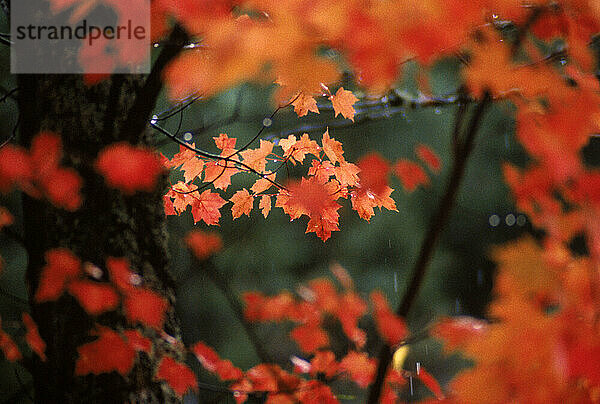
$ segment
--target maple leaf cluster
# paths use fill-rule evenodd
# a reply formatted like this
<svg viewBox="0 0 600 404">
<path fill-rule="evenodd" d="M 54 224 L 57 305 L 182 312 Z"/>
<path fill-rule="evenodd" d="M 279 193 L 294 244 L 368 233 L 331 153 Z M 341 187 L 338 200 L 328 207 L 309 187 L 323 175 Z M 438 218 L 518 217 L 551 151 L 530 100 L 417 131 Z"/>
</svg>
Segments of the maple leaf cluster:
<svg viewBox="0 0 600 404">
<path fill-rule="evenodd" d="M 205 369 L 214 374 L 222 381 L 228 383 L 238 403 L 245 402 L 251 394 L 259 393 L 267 395 L 267 402 L 338 403 L 337 398 L 327 383 L 342 378 L 352 380 L 359 387 L 366 388 L 373 382 L 377 363 L 365 350 L 366 332 L 358 326 L 358 321 L 368 313 L 369 305 L 353 288 L 353 283 L 347 272 L 338 265 L 333 265 L 332 270 L 342 285 L 341 291 L 328 279 L 316 279 L 299 288 L 299 298 L 286 291 L 274 296 L 266 296 L 259 292 L 248 292 L 243 295 L 245 303 L 244 315 L 249 322 L 291 322 L 296 324 L 289 334 L 303 353 L 304 358 L 292 356 L 290 360 L 294 367 L 291 373 L 274 364 L 260 364 L 244 372 L 232 365 L 230 361 L 221 359 L 214 350 L 201 342 L 195 343 L 190 349 Z M 392 312 L 384 296 L 377 291 L 370 295 L 373 317 L 380 335 L 386 342 L 395 346 L 402 344 L 409 334 L 404 321 Z M 406 386 L 406 379 L 414 374 L 400 369 L 392 369 L 387 373 L 383 403 L 397 403 L 398 392 Z M 349 349 L 341 358 L 332 351 L 326 325 L 332 318 L 339 322 L 350 345 Z M 443 397 L 440 386 L 430 374 L 423 369 L 414 376 L 428 386 L 439 398 Z"/>
<path fill-rule="evenodd" d="M 59 135 L 49 132 L 41 132 L 33 139 L 29 152 L 21 147 L 8 144 L 0 149 L 0 192 L 7 193 L 17 187 L 31 196 L 37 198 L 45 197 L 57 207 L 72 211 L 77 210 L 83 201 L 79 191 L 82 185 L 81 177 L 72 169 L 61 167 L 60 162 L 62 155 L 62 143 Z"/>
<path fill-rule="evenodd" d="M 341 53 L 362 86 L 377 92 L 385 90 L 398 79 L 403 62 L 415 58 L 424 65 L 428 65 L 442 54 L 450 54 L 459 49 L 468 39 L 473 29 L 495 20 L 500 15 L 520 21 L 525 19 L 525 12 L 519 1 L 472 1 L 466 9 L 460 1 L 414 0 L 401 2 L 381 1 L 338 0 L 334 1 L 290 0 L 275 2 L 267 0 L 221 0 L 203 3 L 200 7 L 191 1 L 177 2 L 162 0 L 152 3 L 152 19 L 154 39 L 158 40 L 169 31 L 169 18 L 174 18 L 195 38 L 200 39 L 202 44 L 182 54 L 169 68 L 166 78 L 173 98 L 182 98 L 189 94 L 198 93 L 208 96 L 244 81 L 259 79 L 277 83 L 281 86 L 277 96 L 280 100 L 288 99 L 299 91 L 305 95 L 299 101 L 298 113 L 315 110 L 316 106 L 309 98 L 321 92 L 321 83 L 329 84 L 339 81 L 341 69 L 335 58 L 323 57 L 323 48 Z"/>
<path fill-rule="evenodd" d="M 221 215 L 220 210 L 227 202 L 220 194 L 209 189 L 199 190 L 211 185 L 224 191 L 229 188 L 232 176 L 244 172 L 253 172 L 260 177 L 249 190 L 245 188 L 234 193 L 230 198 L 233 219 L 250 214 L 254 207 L 254 200 L 259 199 L 258 207 L 265 218 L 269 215 L 274 202 L 293 220 L 306 215 L 309 219 L 306 232 L 313 232 L 324 241 L 330 237 L 332 232 L 338 230 L 340 199 L 350 199 L 353 209 L 357 211 L 360 217 L 368 221 L 374 214 L 374 208 L 396 209 L 395 202 L 390 196 L 393 190 L 388 184 L 390 172 L 396 173 L 408 191 L 413 191 L 419 184 L 428 185 L 429 178 L 421 166 L 407 160 L 399 160 L 392 168 L 387 161 L 377 154 L 366 155 L 354 165 L 345 159 L 342 144 L 330 136 L 326 129 L 320 146 L 305 133 L 298 139 L 294 134 L 279 140 L 276 145 L 282 149 L 282 154 L 275 154 L 275 143 L 260 139 L 260 148 L 236 151 L 236 139 L 223 134 L 214 138 L 216 146 L 221 150 L 219 158 L 204 158 L 199 156 L 192 143 L 187 147 L 182 145 L 179 152 L 170 159 L 163 156 L 163 164 L 169 168 L 179 168 L 183 173 L 184 180 L 174 184 L 164 197 L 166 215 L 179 215 L 190 207 L 195 223 L 202 221 L 208 225 L 218 225 Z M 307 176 L 298 181 L 290 181 L 284 186 L 277 182 L 277 170 L 285 164 L 303 163 L 310 155 L 310 165 Z M 426 145 L 418 145 L 417 154 L 433 172 L 438 173 L 442 164 L 436 154 Z M 265 172 L 267 164 L 278 164 L 274 170 Z M 205 183 L 200 187 L 193 182 L 197 179 Z"/>
</svg>

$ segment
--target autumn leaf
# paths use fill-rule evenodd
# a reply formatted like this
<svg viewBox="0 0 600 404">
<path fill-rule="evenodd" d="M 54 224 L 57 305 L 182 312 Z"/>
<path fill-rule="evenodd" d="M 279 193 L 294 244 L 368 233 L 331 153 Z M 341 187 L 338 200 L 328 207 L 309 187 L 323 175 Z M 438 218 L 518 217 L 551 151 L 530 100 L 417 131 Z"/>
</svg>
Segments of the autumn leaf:
<svg viewBox="0 0 600 404">
<path fill-rule="evenodd" d="M 291 135 L 286 139 L 279 139 L 278 145 L 283 149 L 284 153 L 283 158 L 289 158 L 289 160 L 293 165 L 297 162 L 303 162 L 307 154 L 311 154 L 318 158 L 320 149 L 316 141 L 310 139 L 308 134 L 304 133 L 298 141 L 295 135 Z"/>
<path fill-rule="evenodd" d="M 130 372 L 133 366 L 135 357 L 135 350 L 115 331 L 103 326 L 99 326 L 95 334 L 99 337 L 94 341 L 83 345 L 77 348 L 78 354 L 78 358 L 75 365 L 75 375 L 83 376 L 91 373 L 97 375 L 104 373 L 108 373 L 115 371 L 124 376 Z"/>
<path fill-rule="evenodd" d="M 208 225 L 218 225 L 221 214 L 219 210 L 226 202 L 219 194 L 213 193 L 209 190 L 205 190 L 203 193 L 197 196 L 193 195 L 192 208 L 192 214 L 194 218 L 194 222 L 196 223 L 201 220 L 205 222 Z"/>
<path fill-rule="evenodd" d="M 129 261 L 125 258 L 108 257 L 106 260 L 106 266 L 110 275 L 110 279 L 120 292 L 126 293 L 133 290 L 140 281 L 141 279 L 138 274 L 133 273 L 130 269 Z"/>
<path fill-rule="evenodd" d="M 167 300 L 155 292 L 148 289 L 139 288 L 129 291 L 123 302 L 123 309 L 128 320 L 132 323 L 139 323 L 145 326 L 158 330 L 162 328 L 166 315 L 166 311 L 169 306 Z"/>
<path fill-rule="evenodd" d="M 271 209 L 272 204 L 271 197 L 268 195 L 262 195 L 260 200 L 259 207 L 261 209 L 262 213 L 265 218 L 268 216 Z"/>
<path fill-rule="evenodd" d="M 431 335 L 443 340 L 444 342 L 444 348 L 449 351 L 459 349 L 474 338 L 481 335 L 485 332 L 487 323 L 481 320 L 465 316 L 459 316 L 461 317 L 449 318 L 444 318 L 440 319 L 431 331 Z"/>
<path fill-rule="evenodd" d="M 329 339 L 327 335 L 319 325 L 313 324 L 306 324 L 295 327 L 290 333 L 291 338 L 295 340 L 301 350 L 307 353 L 314 353 L 317 349 L 325 347 L 329 344 Z"/>
<path fill-rule="evenodd" d="M 343 155 L 344 151 L 343 151 L 341 142 L 337 141 L 329 136 L 328 130 L 327 129 L 322 138 L 323 149 L 325 153 L 329 159 L 333 164 L 345 161 Z"/>
<path fill-rule="evenodd" d="M 381 292 L 372 292 L 370 297 L 374 307 L 374 318 L 375 318 L 378 331 L 388 345 L 393 346 L 397 345 L 405 339 L 408 333 L 408 332 L 405 322 L 399 317 L 394 314 L 390 308 L 387 301 Z"/>
<path fill-rule="evenodd" d="M 319 112 L 316 101 L 312 96 L 308 95 L 301 91 L 296 97 L 292 104 L 294 106 L 294 110 L 299 117 L 307 115 L 309 111 L 313 112 L 318 114 Z"/>
<path fill-rule="evenodd" d="M 223 248 L 223 243 L 219 234 L 210 232 L 206 232 L 198 230 L 195 230 L 188 233 L 185 239 L 186 244 L 191 250 L 198 260 L 205 260 Z"/>
<path fill-rule="evenodd" d="M 124 336 L 126 337 L 129 344 L 134 350 L 138 351 L 142 351 L 150 354 L 152 350 L 152 340 L 142 335 L 139 330 L 130 329 L 123 331 Z"/>
<path fill-rule="evenodd" d="M 90 315 L 96 316 L 108 311 L 112 311 L 116 309 L 120 300 L 118 295 L 112 286 L 97 282 L 85 280 L 74 280 L 69 283 L 68 288 L 69 293 L 76 298 L 83 309 Z"/>
<path fill-rule="evenodd" d="M 126 194 L 131 195 L 138 191 L 145 191 L 149 192 L 154 189 L 158 178 L 162 171 L 162 166 L 159 158 L 151 151 L 147 149 L 133 146 L 124 142 L 110 145 L 103 149 L 99 154 L 95 164 L 96 168 L 105 178 L 107 184 L 112 187 L 119 189 Z"/>
<path fill-rule="evenodd" d="M 423 144 L 416 145 L 415 151 L 418 158 L 427 165 L 428 168 L 435 173 L 439 173 L 441 169 L 441 162 L 439 158 L 432 149 L 427 146 Z"/>
<path fill-rule="evenodd" d="M 10 335 L 5 332 L 1 327 L 1 321 L 0 324 L 0 351 L 2 351 L 6 359 L 11 362 L 14 362 L 22 359 L 22 355 L 18 347 Z"/>
<path fill-rule="evenodd" d="M 46 347 L 45 341 L 41 337 L 39 333 L 37 325 L 31 316 L 27 313 L 22 313 L 22 321 L 26 329 L 25 339 L 28 345 L 34 353 L 35 352 L 43 362 L 47 360 L 45 353 Z"/>
<path fill-rule="evenodd" d="M 369 358 L 367 353 L 361 352 L 351 351 L 341 360 L 338 371 L 347 373 L 351 379 L 361 388 L 366 388 L 372 382 L 375 375 L 376 365 L 376 360 Z"/>
<path fill-rule="evenodd" d="M 260 140 L 260 147 L 257 149 L 250 149 L 242 151 L 240 154 L 243 159 L 244 164 L 245 164 L 254 170 L 260 173 L 264 172 L 266 165 L 267 161 L 267 157 L 271 154 L 274 145 L 272 142 L 264 140 Z"/>
<path fill-rule="evenodd" d="M 335 176 L 342 186 L 354 186 L 358 185 L 359 181 L 359 176 L 360 168 L 354 164 L 342 161 L 339 166 L 335 167 L 334 170 Z"/>
<path fill-rule="evenodd" d="M 21 186 L 29 181 L 32 176 L 32 169 L 30 159 L 27 153 L 23 148 L 9 144 L 0 149 L 0 192 L 7 193 L 11 191 L 15 185 Z"/>
<path fill-rule="evenodd" d="M 249 321 L 280 321 L 289 318 L 294 308 L 294 299 L 287 291 L 273 297 L 268 297 L 258 292 L 245 292 L 242 296 L 245 305 L 244 310 L 244 316 Z"/>
<path fill-rule="evenodd" d="M 412 192 L 420 185 L 429 185 L 429 178 L 423 169 L 417 164 L 411 161 L 404 159 L 400 159 L 394 164 L 393 169 L 394 174 L 400 179 L 404 187 L 408 192 Z"/>
<path fill-rule="evenodd" d="M 314 356 L 310 362 L 310 373 L 313 377 L 317 377 L 318 374 L 323 374 L 327 378 L 331 378 L 337 374 L 338 370 L 338 364 L 334 353 L 330 351 L 325 350 L 321 350 L 316 352 Z"/>
<path fill-rule="evenodd" d="M 169 164 L 173 167 L 177 167 L 181 166 L 180 170 L 184 172 L 184 176 L 185 182 L 191 182 L 203 172 L 204 166 L 204 161 L 197 156 L 196 152 L 184 146 L 180 146 L 180 152 L 174 155 Z M 190 147 L 194 148 L 195 146 L 193 142 Z"/>
<path fill-rule="evenodd" d="M 244 189 L 236 192 L 229 200 L 233 203 L 232 210 L 232 216 L 234 220 L 244 214 L 249 216 L 252 209 L 254 200 L 253 196 L 249 194 L 248 190 L 244 188 Z"/>
<path fill-rule="evenodd" d="M 57 300 L 62 294 L 65 289 L 68 282 L 78 277 L 81 273 L 81 262 L 73 253 L 66 249 L 54 249 L 46 252 L 45 256 L 46 264 L 42 269 L 38 289 L 34 297 L 35 301 L 39 303 Z"/>
<path fill-rule="evenodd" d="M 10 212 L 5 208 L 1 206 L 0 207 L 0 230 L 4 227 L 6 227 L 12 225 L 14 221 L 14 219 Z"/>
<path fill-rule="evenodd" d="M 194 354 L 200 363 L 209 371 L 217 375 L 222 381 L 235 380 L 240 380 L 243 376 L 243 372 L 232 364 L 230 360 L 222 360 L 214 350 L 202 342 L 198 342 L 191 347 L 190 349 Z"/>
<path fill-rule="evenodd" d="M 172 358 L 168 356 L 164 356 L 159 363 L 156 378 L 159 380 L 165 381 L 174 392 L 181 398 L 188 390 L 197 391 L 198 389 L 196 378 L 193 372 L 186 365 L 176 361 Z"/>
<path fill-rule="evenodd" d="M 342 87 L 340 87 L 335 95 L 331 95 L 330 97 L 335 113 L 336 118 L 341 113 L 344 117 L 354 121 L 354 117 L 356 112 L 353 106 L 358 100 L 351 91 L 346 90 Z"/>
</svg>

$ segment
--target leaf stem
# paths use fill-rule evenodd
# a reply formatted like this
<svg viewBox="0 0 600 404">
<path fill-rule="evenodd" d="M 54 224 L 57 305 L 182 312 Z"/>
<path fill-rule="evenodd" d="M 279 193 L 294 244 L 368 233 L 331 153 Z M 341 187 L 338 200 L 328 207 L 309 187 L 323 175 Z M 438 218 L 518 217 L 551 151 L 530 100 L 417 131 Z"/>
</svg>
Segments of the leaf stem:
<svg viewBox="0 0 600 404">
<path fill-rule="evenodd" d="M 457 139 L 458 143 L 448 184 L 438 208 L 433 217 L 421 246 L 419 254 L 414 266 L 410 282 L 401 302 L 396 311 L 397 315 L 404 317 L 408 315 L 417 297 L 421 287 L 437 242 L 453 208 L 459 188 L 464 176 L 467 161 L 473 149 L 474 141 L 484 114 L 491 101 L 490 94 L 486 92 L 473 113 L 464 140 Z M 369 391 L 367 404 L 375 404 L 379 402 L 385 377 L 393 356 L 391 347 L 385 343 L 380 352 L 376 377 Z M 457 112 L 457 122 L 455 127 L 460 127 L 464 114 L 460 106 Z"/>
</svg>

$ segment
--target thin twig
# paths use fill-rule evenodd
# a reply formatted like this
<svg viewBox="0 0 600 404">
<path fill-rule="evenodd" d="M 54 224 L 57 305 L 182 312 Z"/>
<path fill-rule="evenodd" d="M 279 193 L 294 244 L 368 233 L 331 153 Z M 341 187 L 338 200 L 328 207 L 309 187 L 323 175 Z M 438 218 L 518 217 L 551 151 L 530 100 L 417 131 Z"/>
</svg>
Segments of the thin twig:
<svg viewBox="0 0 600 404">
<path fill-rule="evenodd" d="M 471 153 L 476 135 L 480 126 L 481 120 L 491 100 L 490 94 L 486 92 L 483 98 L 478 104 L 472 116 L 464 139 L 457 148 L 448 185 L 436 212 L 432 219 L 420 249 L 419 255 L 413 268 L 411 280 L 402 300 L 396 311 L 397 315 L 406 318 L 415 302 L 422 284 L 438 239 L 450 215 L 465 172 L 466 164 Z M 378 404 L 387 371 L 393 356 L 391 347 L 385 344 L 380 351 L 377 371 L 375 380 L 370 389 L 367 404 Z M 460 108 L 457 112 L 457 118 L 460 118 Z"/>
<path fill-rule="evenodd" d="M 191 145 L 175 136 L 165 129 L 157 125 L 156 123 L 150 122 L 151 127 L 163 134 L 182 146 L 190 150 L 203 157 L 215 160 L 219 160 L 233 163 L 233 164 L 241 167 L 250 172 L 251 172 L 268 181 L 273 185 L 280 189 L 288 190 L 287 188 L 280 184 L 270 179 L 266 174 L 259 172 L 246 164 L 242 162 L 233 159 L 227 156 L 223 156 L 205 151 L 191 146 Z"/>
<path fill-rule="evenodd" d="M 173 29 L 168 39 L 169 44 L 163 48 L 154 65 L 143 86 L 136 95 L 136 98 L 128 113 L 127 119 L 123 125 L 121 138 L 126 139 L 141 133 L 147 125 L 148 120 L 153 109 L 163 84 L 162 77 L 163 72 L 168 63 L 172 61 L 183 49 L 188 40 L 188 36 L 184 29 L 177 24 Z"/>
</svg>

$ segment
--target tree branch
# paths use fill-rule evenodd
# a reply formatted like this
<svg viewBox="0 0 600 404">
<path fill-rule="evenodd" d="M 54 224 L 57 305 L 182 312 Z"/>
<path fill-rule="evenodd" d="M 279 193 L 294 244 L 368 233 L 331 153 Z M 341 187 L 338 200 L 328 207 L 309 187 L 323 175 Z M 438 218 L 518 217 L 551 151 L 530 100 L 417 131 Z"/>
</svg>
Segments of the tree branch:
<svg viewBox="0 0 600 404">
<path fill-rule="evenodd" d="M 142 88 L 137 93 L 135 101 L 128 114 L 127 119 L 123 125 L 120 138 L 125 139 L 135 137 L 144 130 L 147 124 L 151 113 L 154 108 L 157 98 L 162 88 L 162 74 L 167 64 L 173 60 L 183 49 L 188 40 L 188 35 L 181 26 L 176 25 L 171 33 L 165 46 L 158 57 Z"/>
<path fill-rule="evenodd" d="M 402 300 L 396 311 L 397 315 L 404 317 L 408 315 L 418 295 L 437 242 L 453 208 L 460 185 L 464 176 L 467 161 L 472 151 L 475 138 L 479 128 L 481 120 L 491 100 L 490 94 L 486 93 L 483 98 L 478 104 L 471 118 L 464 141 L 457 147 L 448 185 L 436 212 L 431 222 L 421 246 L 419 255 L 413 269 L 411 280 Z M 387 371 L 392 360 L 393 354 L 390 346 L 385 343 L 380 352 L 376 378 L 370 389 L 367 404 L 378 404 Z M 463 120 L 463 115 L 460 106 L 457 115 L 457 121 Z M 455 125 L 460 127 L 460 121 Z"/>
</svg>

